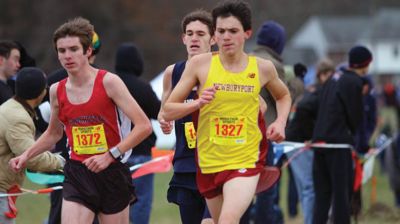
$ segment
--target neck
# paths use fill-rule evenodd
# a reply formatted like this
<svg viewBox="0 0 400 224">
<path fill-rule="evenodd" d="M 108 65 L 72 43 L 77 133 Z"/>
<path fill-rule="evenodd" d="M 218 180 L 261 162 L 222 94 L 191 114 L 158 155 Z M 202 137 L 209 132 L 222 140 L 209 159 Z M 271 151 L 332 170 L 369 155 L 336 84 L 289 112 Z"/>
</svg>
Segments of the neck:
<svg viewBox="0 0 400 224">
<path fill-rule="evenodd" d="M 68 81 L 74 84 L 75 85 L 79 86 L 88 82 L 92 77 L 96 75 L 97 71 L 98 70 L 91 66 L 87 66 L 87 67 L 76 72 L 69 72 L 68 70 Z"/>
<path fill-rule="evenodd" d="M 220 58 L 221 62 L 225 69 L 226 69 L 232 72 L 239 72 L 243 71 L 246 67 L 248 62 L 247 58 L 247 54 L 245 52 L 241 52 L 238 54 L 229 55 L 225 54 L 220 54 Z"/>
</svg>

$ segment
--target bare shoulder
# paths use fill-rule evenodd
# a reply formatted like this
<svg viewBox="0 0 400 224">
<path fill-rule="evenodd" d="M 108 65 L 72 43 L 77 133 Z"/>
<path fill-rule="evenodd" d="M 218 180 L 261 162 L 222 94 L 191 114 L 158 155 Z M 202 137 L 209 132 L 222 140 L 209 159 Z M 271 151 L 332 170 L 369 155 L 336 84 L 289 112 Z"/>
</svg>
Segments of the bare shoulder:
<svg viewBox="0 0 400 224">
<path fill-rule="evenodd" d="M 57 82 L 55 83 L 50 86 L 49 93 L 50 99 L 58 98 L 56 97 L 57 95 L 57 91 L 59 84 L 59 82 Z"/>
<path fill-rule="evenodd" d="M 104 77 L 103 82 L 103 83 L 106 89 L 107 88 L 115 86 L 113 85 L 117 85 L 121 83 L 122 83 L 122 82 L 121 78 L 117 75 L 113 73 L 109 72 L 107 72 Z"/>
<path fill-rule="evenodd" d="M 257 58 L 257 63 L 259 71 L 260 80 L 262 84 L 263 85 L 276 78 L 278 78 L 278 75 L 275 67 L 272 61 L 258 57 Z"/>
<path fill-rule="evenodd" d="M 172 64 L 170 65 L 165 69 L 164 74 L 164 79 L 169 78 L 169 80 L 172 75 L 173 71 L 173 70 L 175 66 L 175 64 Z"/>
<path fill-rule="evenodd" d="M 208 63 L 210 62 L 212 55 L 212 54 L 210 51 L 209 53 L 205 53 L 193 56 L 188 62 L 193 65 L 196 65 Z"/>
<path fill-rule="evenodd" d="M 271 71 L 271 69 L 274 69 L 275 67 L 272 61 L 267 59 L 259 58 L 261 57 L 256 57 L 258 66 L 260 71 L 260 72 L 267 73 Z"/>
<path fill-rule="evenodd" d="M 127 88 L 124 83 L 119 76 L 113 73 L 109 72 L 107 72 L 104 77 L 103 80 L 103 84 L 106 91 L 109 97 L 113 98 L 116 96 L 121 94 Z"/>
<path fill-rule="evenodd" d="M 189 70 L 193 75 L 197 77 L 201 84 L 205 82 L 210 66 L 212 57 L 212 53 L 206 53 L 198 55 L 197 55 L 191 58 L 188 62 L 186 66 L 187 70 Z"/>
</svg>

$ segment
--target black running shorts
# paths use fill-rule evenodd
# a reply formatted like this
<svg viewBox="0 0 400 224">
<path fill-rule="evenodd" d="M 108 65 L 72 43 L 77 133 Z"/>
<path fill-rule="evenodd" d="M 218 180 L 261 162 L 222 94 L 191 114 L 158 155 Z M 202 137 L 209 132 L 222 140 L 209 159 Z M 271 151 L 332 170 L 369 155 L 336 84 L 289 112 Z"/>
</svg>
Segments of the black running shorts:
<svg viewBox="0 0 400 224">
<path fill-rule="evenodd" d="M 95 173 L 87 169 L 85 165 L 78 161 L 71 160 L 66 163 L 64 170 L 65 179 L 63 186 L 63 198 L 68 201 L 76 202 L 83 205 L 91 210 L 96 214 L 100 212 L 104 214 L 114 214 L 119 212 L 126 208 L 131 203 L 137 200 L 134 191 L 134 187 L 132 184 L 132 180 L 131 175 L 127 166 L 119 162 L 112 163 L 109 167 L 99 173 Z"/>
</svg>

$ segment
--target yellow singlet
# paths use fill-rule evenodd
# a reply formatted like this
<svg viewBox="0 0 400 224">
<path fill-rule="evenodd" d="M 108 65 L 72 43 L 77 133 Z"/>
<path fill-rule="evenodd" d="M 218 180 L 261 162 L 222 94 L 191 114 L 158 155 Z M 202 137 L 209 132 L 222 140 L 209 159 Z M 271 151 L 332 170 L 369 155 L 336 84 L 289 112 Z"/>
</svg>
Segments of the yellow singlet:
<svg viewBox="0 0 400 224">
<path fill-rule="evenodd" d="M 215 86 L 217 90 L 214 99 L 210 104 L 203 106 L 200 110 L 197 133 L 198 145 L 198 161 L 202 173 L 213 173 L 225 170 L 231 170 L 245 168 L 254 168 L 259 158 L 259 144 L 262 136 L 258 127 L 259 99 L 260 86 L 259 75 L 256 57 L 252 56 L 248 56 L 248 64 L 245 70 L 239 73 L 233 73 L 225 70 L 220 61 L 220 55 L 216 54 L 212 56 L 210 68 L 206 82 L 203 88 Z"/>
</svg>

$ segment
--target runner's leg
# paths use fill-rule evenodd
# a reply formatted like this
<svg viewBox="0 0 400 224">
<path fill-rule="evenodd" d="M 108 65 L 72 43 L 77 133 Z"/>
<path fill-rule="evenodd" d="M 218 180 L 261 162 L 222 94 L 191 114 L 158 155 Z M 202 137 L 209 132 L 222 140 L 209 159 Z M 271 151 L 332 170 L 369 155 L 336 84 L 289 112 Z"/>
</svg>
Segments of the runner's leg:
<svg viewBox="0 0 400 224">
<path fill-rule="evenodd" d="M 255 190 L 259 179 L 259 174 L 247 177 L 237 177 L 230 180 L 225 183 L 223 187 L 223 202 L 220 216 L 218 220 L 220 224 L 231 223 L 239 223 L 241 217 L 249 206 L 255 194 Z"/>
<path fill-rule="evenodd" d="M 129 224 L 129 204 L 126 208 L 119 212 L 114 214 L 109 214 L 99 213 L 99 215 L 98 216 L 101 224 Z"/>
<path fill-rule="evenodd" d="M 214 223 L 218 223 L 218 220 L 220 215 L 223 202 L 223 196 L 221 195 L 219 195 L 213 198 L 209 199 L 206 198 L 206 201 L 209 211 L 214 222 Z"/>
<path fill-rule="evenodd" d="M 92 223 L 95 215 L 93 211 L 81 204 L 71 201 L 63 200 L 62 207 L 62 215 L 61 213 L 62 224 L 67 224 L 86 223 Z"/>
</svg>

